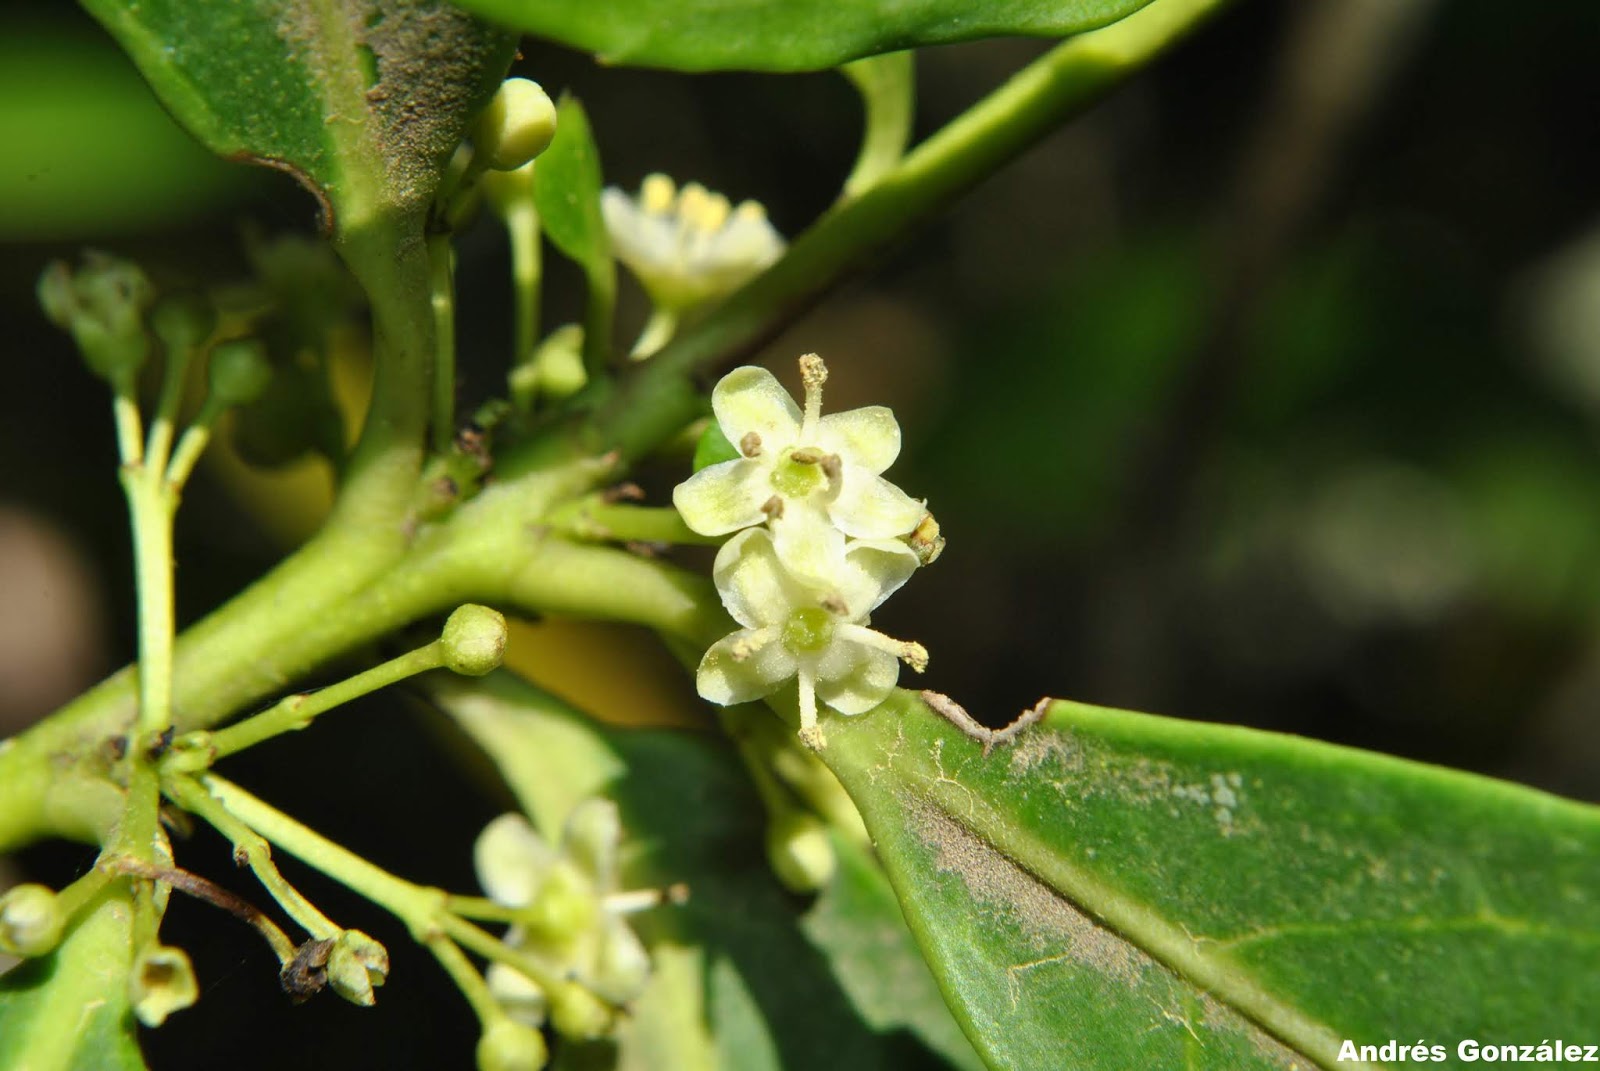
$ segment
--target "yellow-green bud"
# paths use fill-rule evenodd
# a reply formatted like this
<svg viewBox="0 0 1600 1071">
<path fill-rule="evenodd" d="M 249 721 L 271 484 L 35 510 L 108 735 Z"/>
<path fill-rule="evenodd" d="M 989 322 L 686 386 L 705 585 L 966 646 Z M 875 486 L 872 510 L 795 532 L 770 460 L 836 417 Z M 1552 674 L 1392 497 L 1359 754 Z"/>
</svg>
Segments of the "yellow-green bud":
<svg viewBox="0 0 1600 1071">
<path fill-rule="evenodd" d="M 204 295 L 191 291 L 166 295 L 157 302 L 150 314 L 150 327 L 170 352 L 182 353 L 199 346 L 209 339 L 216 326 L 217 320 L 216 311 Z"/>
<path fill-rule="evenodd" d="M 609 1035 L 615 1020 L 614 1011 L 587 989 L 575 982 L 567 982 L 556 987 L 549 995 L 551 1024 L 562 1036 L 574 1040 L 593 1040 Z"/>
<path fill-rule="evenodd" d="M 445 624 L 441 637 L 446 666 L 458 674 L 481 677 L 501 665 L 507 640 L 507 627 L 504 615 L 490 608 L 475 604 L 465 604 L 452 613 Z"/>
<path fill-rule="evenodd" d="M 38 283 L 38 298 L 47 316 L 59 326 L 70 331 L 90 368 L 98 375 L 118 385 L 129 383 L 148 355 L 149 346 L 142 317 L 153 297 L 153 288 L 136 264 L 91 251 L 76 274 L 63 261 L 50 264 Z"/>
<path fill-rule="evenodd" d="M 209 388 L 214 399 L 227 407 L 248 405 L 259 399 L 265 392 L 272 379 L 273 369 L 262 343 L 255 339 L 237 339 L 217 344 L 210 356 L 208 370 Z"/>
<path fill-rule="evenodd" d="M 529 409 L 537 395 L 556 400 L 562 400 L 580 391 L 587 384 L 587 373 L 583 365 L 582 353 L 584 330 L 579 324 L 566 324 L 552 331 L 535 349 L 527 359 L 514 366 L 508 377 L 511 399 L 521 409 Z"/>
<path fill-rule="evenodd" d="M 41 956 L 53 950 L 59 942 L 66 922 L 55 892 L 46 886 L 35 884 L 22 884 L 0 896 L 0 951 L 24 958 Z"/>
<path fill-rule="evenodd" d="M 797 893 L 812 893 L 822 888 L 832 877 L 838 861 L 825 825 L 816 816 L 804 811 L 792 810 L 771 817 L 767 828 L 766 843 L 769 861 L 776 875 L 785 887 Z"/>
<path fill-rule="evenodd" d="M 539 1071 L 548 1061 L 548 1048 L 542 1034 L 536 1029 L 507 1018 L 499 1018 L 487 1026 L 478 1043 L 476 1050 L 477 1071 Z"/>
<path fill-rule="evenodd" d="M 389 957 L 384 945 L 359 930 L 347 930 L 340 934 L 329 953 L 326 969 L 328 982 L 341 997 L 359 1006 L 372 1006 L 375 1002 L 373 988 L 384 985 L 389 969 Z"/>
<path fill-rule="evenodd" d="M 181 949 L 151 942 L 136 956 L 130 975 L 130 999 L 136 1016 L 146 1027 L 159 1027 L 169 1015 L 193 1005 L 199 997 L 199 989 L 192 965 L 186 953 Z"/>
<path fill-rule="evenodd" d="M 482 163 L 491 170 L 508 171 L 522 167 L 546 149 L 554 137 L 557 118 L 556 107 L 538 84 L 524 78 L 511 78 L 504 82 L 475 121 L 472 130 L 473 143 Z"/>
</svg>

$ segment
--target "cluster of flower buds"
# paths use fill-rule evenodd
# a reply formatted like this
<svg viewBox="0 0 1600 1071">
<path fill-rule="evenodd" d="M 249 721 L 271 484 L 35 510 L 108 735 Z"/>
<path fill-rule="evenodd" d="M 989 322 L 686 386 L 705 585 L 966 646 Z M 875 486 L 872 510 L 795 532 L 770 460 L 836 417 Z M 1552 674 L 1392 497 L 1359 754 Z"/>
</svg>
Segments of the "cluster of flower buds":
<svg viewBox="0 0 1600 1071">
<path fill-rule="evenodd" d="M 579 804 L 568 817 L 559 847 L 550 844 L 519 814 L 504 814 L 487 825 L 475 844 L 474 859 L 480 883 L 494 902 L 517 911 L 517 920 L 504 939 L 554 965 L 569 981 L 549 991 L 507 964 L 493 963 L 487 973 L 488 987 L 512 1022 L 537 1028 L 547 1017 L 559 1034 L 579 1041 L 608 1035 L 615 1023 L 615 1009 L 639 997 L 650 975 L 648 953 L 626 920 L 629 914 L 661 903 L 665 895 L 655 890 L 621 891 L 618 851 L 622 828 L 615 803 L 598 797 Z"/>
<path fill-rule="evenodd" d="M 921 645 L 892 638 L 870 628 L 870 614 L 938 551 L 937 530 L 924 506 L 881 476 L 900 451 L 900 429 L 890 409 L 875 406 L 822 416 L 820 395 L 828 373 L 821 358 L 810 354 L 799 359 L 805 394 L 803 411 L 769 371 L 746 366 L 730 372 L 715 386 L 711 400 L 718 427 L 739 456 L 703 468 L 675 489 L 673 501 L 689 528 L 710 536 L 737 533 L 719 551 L 712 571 L 723 604 L 742 628 L 711 646 L 698 668 L 697 685 L 700 696 L 723 706 L 763 698 L 797 678 L 802 740 L 817 749 L 825 743 L 818 721 L 818 702 L 842 714 L 860 714 L 883 702 L 897 682 L 901 660 L 922 672 L 929 656 Z"/>
</svg>

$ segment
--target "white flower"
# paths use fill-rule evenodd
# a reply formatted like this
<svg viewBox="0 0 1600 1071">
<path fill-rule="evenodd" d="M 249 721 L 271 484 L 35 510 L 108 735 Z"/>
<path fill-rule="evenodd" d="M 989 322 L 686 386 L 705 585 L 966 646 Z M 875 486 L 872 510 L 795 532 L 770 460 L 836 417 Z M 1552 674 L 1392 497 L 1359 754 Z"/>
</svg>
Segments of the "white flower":
<svg viewBox="0 0 1600 1071">
<path fill-rule="evenodd" d="M 638 997 L 648 979 L 650 967 L 647 952 L 624 918 L 632 912 L 661 903 L 662 896 L 654 891 L 618 892 L 617 846 L 622 832 L 615 803 L 592 798 L 578 805 L 568 818 L 559 850 L 552 846 L 519 814 L 504 814 L 487 825 L 474 844 L 474 859 L 479 881 L 492 900 L 506 907 L 525 909 L 505 938 L 507 944 L 526 947 L 563 966 L 576 980 L 618 1005 Z M 490 990 L 513 1019 L 537 1026 L 545 1015 L 546 995 L 538 984 L 506 964 L 493 963 L 486 974 Z"/>
<path fill-rule="evenodd" d="M 760 203 L 746 200 L 733 209 L 726 197 L 691 182 L 678 191 L 669 177 L 656 173 L 646 177 L 636 199 L 611 186 L 602 192 L 601 207 L 614 252 L 637 276 L 657 306 L 677 312 L 727 294 L 778 259 L 786 245 L 768 221 Z"/>
<path fill-rule="evenodd" d="M 742 628 L 712 645 L 700 663 L 695 684 L 702 698 L 723 705 L 752 701 L 773 693 L 791 678 L 797 678 L 802 739 L 813 748 L 825 743 L 817 722 L 817 701 L 847 716 L 862 713 L 881 703 L 897 684 L 901 659 L 920 672 L 927 666 L 927 652 L 918 644 L 896 640 L 868 627 L 870 613 L 905 582 L 918 566 L 916 553 L 899 541 L 856 541 L 844 551 L 832 585 L 819 589 L 793 576 L 779 558 L 772 536 L 763 528 L 742 531 L 721 548 L 714 564 L 713 576 L 725 607 Z"/>
<path fill-rule="evenodd" d="M 806 397 L 803 413 L 770 371 L 749 365 L 731 371 L 713 389 L 712 404 L 721 431 L 743 456 L 705 468 L 675 488 L 673 500 L 688 527 L 703 535 L 721 535 L 771 520 L 778 553 L 789 570 L 812 583 L 829 583 L 838 568 L 846 537 L 875 540 L 892 539 L 911 533 L 928 514 L 925 506 L 879 475 L 897 458 L 902 443 L 898 424 L 888 407 L 874 406 L 821 416 L 821 388 L 828 374 L 821 358 L 813 354 L 799 358 Z"/>
</svg>

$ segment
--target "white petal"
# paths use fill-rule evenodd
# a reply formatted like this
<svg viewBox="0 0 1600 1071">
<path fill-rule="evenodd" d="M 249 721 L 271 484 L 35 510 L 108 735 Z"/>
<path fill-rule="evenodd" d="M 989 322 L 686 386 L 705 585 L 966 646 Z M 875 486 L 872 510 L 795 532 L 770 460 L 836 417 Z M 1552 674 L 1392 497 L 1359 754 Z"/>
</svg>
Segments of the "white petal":
<svg viewBox="0 0 1600 1071">
<path fill-rule="evenodd" d="M 490 993 L 511 1019 L 537 1029 L 545 1019 L 546 999 L 543 989 L 525 975 L 500 961 L 489 964 L 485 977 Z"/>
<path fill-rule="evenodd" d="M 827 453 L 838 454 L 846 464 L 860 466 L 875 475 L 880 474 L 894 462 L 901 450 L 901 430 L 890 408 L 880 406 L 871 406 L 823 416 L 819 423 L 816 446 Z"/>
<path fill-rule="evenodd" d="M 673 489 L 673 502 L 689 528 L 703 535 L 719 535 L 761 523 L 767 518 L 760 508 L 771 496 L 772 492 L 767 476 L 770 466 L 759 460 L 737 458 L 707 466 Z"/>
<path fill-rule="evenodd" d="M 779 562 L 795 577 L 805 583 L 827 588 L 837 587 L 840 576 L 845 567 L 845 535 L 833 526 L 824 511 L 800 501 L 786 500 L 784 514 L 772 524 L 773 543 Z"/>
<path fill-rule="evenodd" d="M 478 836 L 474 846 L 474 861 L 479 883 L 493 900 L 505 906 L 518 907 L 527 905 L 555 859 L 555 852 L 521 814 L 507 813 L 491 821 Z"/>
<path fill-rule="evenodd" d="M 816 692 L 820 701 L 842 714 L 851 715 L 863 713 L 881 703 L 892 691 L 899 677 L 899 662 L 893 654 L 845 641 L 834 643 L 819 662 Z"/>
<path fill-rule="evenodd" d="M 725 608 L 742 625 L 750 629 L 782 624 L 797 606 L 810 604 L 807 594 L 782 565 L 770 534 L 763 528 L 751 528 L 735 536 L 720 548 L 713 565 L 713 579 Z"/>
<path fill-rule="evenodd" d="M 735 644 L 752 636 L 750 630 L 742 630 L 721 639 L 707 651 L 698 668 L 696 678 L 697 691 L 702 698 L 720 705 L 728 705 L 760 699 L 775 691 L 796 672 L 796 660 L 777 637 L 741 660 L 734 658 Z"/>
<path fill-rule="evenodd" d="M 845 601 L 850 621 L 862 620 L 905 583 L 920 564 L 917 556 L 907 545 L 896 540 L 874 540 L 852 542 L 844 557 L 844 566 L 838 575 L 837 585 L 838 593 Z"/>
<path fill-rule="evenodd" d="M 603 893 L 617 888 L 617 851 L 622 832 L 619 812 L 616 804 L 608 799 L 596 797 L 581 801 L 570 813 L 565 824 L 562 843 L 563 852 L 594 881 L 596 888 Z"/>
<path fill-rule="evenodd" d="M 637 997 L 644 987 L 650 972 L 650 960 L 644 947 L 629 925 L 621 919 L 613 917 L 606 922 L 593 973 L 595 984 L 601 988 L 606 996 L 617 1003 L 625 1003 Z"/>
<path fill-rule="evenodd" d="M 773 457 L 786 448 L 795 444 L 801 421 L 801 412 L 791 396 L 768 370 L 754 366 L 743 366 L 730 372 L 717 383 L 712 392 L 713 412 L 728 442 L 738 445 L 746 434 L 753 432 L 759 436 L 764 453 Z"/>
<path fill-rule="evenodd" d="M 846 464 L 842 470 L 840 491 L 828 508 L 829 517 L 848 536 L 866 539 L 885 539 L 908 534 L 915 529 L 927 512 L 926 507 L 890 482 L 862 467 Z"/>
</svg>

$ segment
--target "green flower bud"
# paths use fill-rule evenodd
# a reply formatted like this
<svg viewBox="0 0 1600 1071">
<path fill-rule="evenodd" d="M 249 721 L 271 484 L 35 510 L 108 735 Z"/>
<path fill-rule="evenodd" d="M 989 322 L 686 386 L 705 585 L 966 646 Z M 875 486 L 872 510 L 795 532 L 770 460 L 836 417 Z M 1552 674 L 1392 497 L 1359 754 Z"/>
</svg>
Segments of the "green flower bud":
<svg viewBox="0 0 1600 1071">
<path fill-rule="evenodd" d="M 556 400 L 562 400 L 580 391 L 587 384 L 587 373 L 583 366 L 582 351 L 584 336 L 583 328 L 576 324 L 566 324 L 552 331 L 536 348 L 531 356 L 514 367 L 508 377 L 511 399 L 517 407 L 525 410 L 531 407 L 536 395 Z"/>
<path fill-rule="evenodd" d="M 552 1026 L 564 1037 L 578 1041 L 593 1040 L 604 1037 L 611 1032 L 615 1021 L 614 1011 L 587 989 L 574 982 L 567 982 L 555 988 L 550 994 L 550 1017 Z"/>
<path fill-rule="evenodd" d="M 555 106 L 538 84 L 523 78 L 506 79 L 474 122 L 472 136 L 475 149 L 484 165 L 493 170 L 510 171 L 524 166 L 547 148 L 555 135 L 557 115 Z"/>
<path fill-rule="evenodd" d="M 40 884 L 24 884 L 15 887 L 0 897 L 0 952 L 25 958 L 37 957 L 51 952 L 60 942 L 65 921 L 56 892 Z"/>
<path fill-rule="evenodd" d="M 375 1003 L 374 988 L 383 985 L 389 971 L 389 957 L 384 945 L 359 930 L 346 930 L 336 939 L 329 953 L 326 969 L 328 982 L 341 997 L 359 1006 L 371 1006 Z"/>
<path fill-rule="evenodd" d="M 147 1027 L 159 1027 L 169 1015 L 193 1005 L 198 999 L 199 989 L 192 965 L 186 953 L 181 949 L 152 942 L 139 952 L 135 959 L 130 975 L 130 999 L 138 1019 Z"/>
<path fill-rule="evenodd" d="M 454 611 L 446 621 L 441 637 L 446 666 L 458 674 L 481 677 L 501 665 L 507 640 L 507 627 L 504 615 L 482 605 L 466 604 Z"/>
<path fill-rule="evenodd" d="M 769 861 L 776 875 L 785 887 L 796 893 L 813 893 L 822 888 L 832 877 L 838 861 L 825 824 L 808 812 L 792 810 L 772 817 L 767 827 L 766 844 Z"/>
<path fill-rule="evenodd" d="M 507 1018 L 499 1018 L 487 1026 L 476 1047 L 476 1059 L 478 1071 L 538 1071 L 548 1063 L 548 1048 L 542 1034 L 536 1029 Z"/>
<path fill-rule="evenodd" d="M 214 399 L 225 406 L 231 407 L 251 404 L 263 396 L 272 379 L 273 371 L 264 346 L 258 339 L 237 339 L 218 344 L 211 353 L 208 368 L 209 388 Z"/>
<path fill-rule="evenodd" d="M 153 288 L 141 270 L 133 263 L 91 251 L 76 274 L 63 262 L 52 263 L 41 276 L 37 296 L 47 316 L 59 326 L 71 332 L 88 365 L 98 376 L 118 384 L 128 381 L 148 356 L 149 347 L 142 316 L 153 298 Z"/>
<path fill-rule="evenodd" d="M 181 292 L 165 296 L 157 302 L 150 315 L 150 327 L 170 352 L 182 353 L 197 347 L 209 339 L 217 325 L 216 311 L 204 295 L 193 292 Z"/>
</svg>

